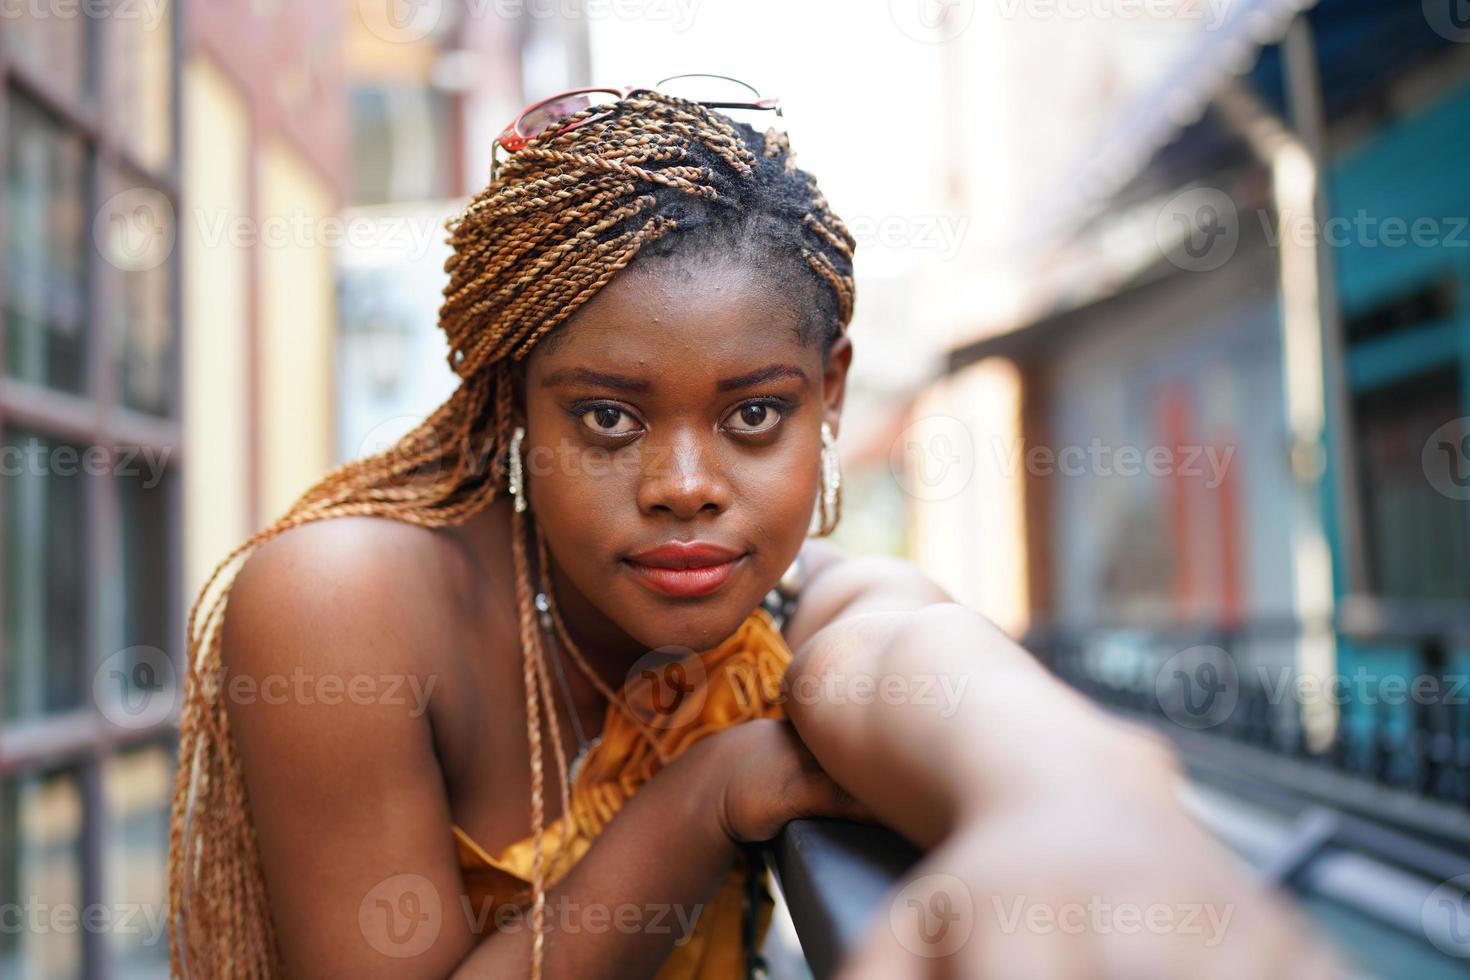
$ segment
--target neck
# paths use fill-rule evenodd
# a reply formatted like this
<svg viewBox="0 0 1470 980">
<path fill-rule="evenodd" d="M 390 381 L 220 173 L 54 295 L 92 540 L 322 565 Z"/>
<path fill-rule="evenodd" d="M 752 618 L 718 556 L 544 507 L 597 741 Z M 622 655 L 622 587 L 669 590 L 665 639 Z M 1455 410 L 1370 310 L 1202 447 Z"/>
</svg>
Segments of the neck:
<svg viewBox="0 0 1470 980">
<path fill-rule="evenodd" d="M 549 577 L 540 574 L 538 549 L 533 532 L 528 534 L 526 549 L 532 589 L 548 589 L 562 621 L 579 652 L 610 689 L 620 690 L 631 667 L 648 649 L 616 625 L 567 578 L 551 558 Z M 509 596 L 511 613 L 515 614 L 516 587 L 511 552 L 513 528 L 512 501 L 508 496 L 498 500 L 463 527 L 450 532 L 461 536 L 479 571 L 477 576 L 490 584 L 502 599 Z M 602 698 L 560 646 L 559 637 L 543 637 L 548 656 L 560 655 L 579 704 L 602 704 Z"/>
</svg>

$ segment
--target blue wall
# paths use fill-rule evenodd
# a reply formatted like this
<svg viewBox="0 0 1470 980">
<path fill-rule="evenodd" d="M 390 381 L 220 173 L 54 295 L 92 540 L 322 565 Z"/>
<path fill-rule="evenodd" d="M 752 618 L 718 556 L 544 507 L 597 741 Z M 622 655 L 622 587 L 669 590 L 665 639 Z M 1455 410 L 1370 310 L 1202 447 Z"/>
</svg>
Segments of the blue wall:
<svg viewBox="0 0 1470 980">
<path fill-rule="evenodd" d="M 1352 344 L 1347 355 L 1347 382 L 1354 396 L 1443 368 L 1459 367 L 1461 414 L 1470 415 L 1470 241 L 1470 89 L 1469 84 L 1448 92 L 1425 110 L 1389 125 L 1333 163 L 1327 175 L 1329 209 L 1348 241 L 1330 246 L 1344 318 L 1351 318 L 1440 280 L 1454 280 L 1458 295 L 1457 309 L 1449 317 Z M 1407 648 L 1356 648 L 1346 643 L 1341 646 L 1341 668 L 1345 674 L 1364 668 L 1376 675 L 1412 671 L 1416 665 Z M 1417 219 L 1430 219 L 1434 241 L 1384 244 L 1382 223 L 1392 217 L 1411 227 Z M 1332 520 L 1334 561 L 1339 595 L 1345 593 L 1343 551 Z M 1452 669 L 1465 669 L 1464 651 L 1451 655 Z M 1364 225 L 1359 219 L 1365 216 L 1376 224 Z M 1329 515 L 1335 505 L 1328 495 Z"/>
</svg>

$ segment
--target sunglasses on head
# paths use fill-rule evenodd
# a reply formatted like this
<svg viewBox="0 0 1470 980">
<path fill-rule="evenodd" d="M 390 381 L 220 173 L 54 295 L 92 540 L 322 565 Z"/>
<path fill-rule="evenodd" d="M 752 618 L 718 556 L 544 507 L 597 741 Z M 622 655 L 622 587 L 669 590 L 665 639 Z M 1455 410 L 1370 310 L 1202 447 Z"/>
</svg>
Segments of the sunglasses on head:
<svg viewBox="0 0 1470 980">
<path fill-rule="evenodd" d="M 569 118 L 589 108 L 600 105 L 611 105 L 640 92 L 654 91 L 717 109 L 774 111 L 777 116 L 782 115 L 779 99 L 762 97 L 752 85 L 727 76 L 708 74 L 684 74 L 667 77 L 652 85 L 621 87 L 602 87 L 573 89 L 533 103 L 524 108 L 493 142 L 490 179 L 494 182 L 498 167 L 498 150 L 513 153 L 523 148 L 533 139 L 544 134 L 566 132 L 603 117 L 600 112 L 568 125 L 560 125 Z"/>
</svg>

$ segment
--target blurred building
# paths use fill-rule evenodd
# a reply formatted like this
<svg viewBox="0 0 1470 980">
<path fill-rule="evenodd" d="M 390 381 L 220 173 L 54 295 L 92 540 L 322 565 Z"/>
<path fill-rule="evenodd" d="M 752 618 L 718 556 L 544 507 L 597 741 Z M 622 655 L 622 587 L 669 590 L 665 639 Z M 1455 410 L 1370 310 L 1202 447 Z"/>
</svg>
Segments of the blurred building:
<svg viewBox="0 0 1470 980">
<path fill-rule="evenodd" d="M 934 171 L 926 182 L 943 193 L 935 206 L 955 232 L 951 247 L 922 256 L 909 289 L 877 312 L 878 330 L 893 336 L 893 360 L 923 367 L 915 395 L 889 401 L 887 423 L 851 455 L 859 473 L 901 490 L 902 548 L 961 601 L 972 605 L 1018 636 L 1027 630 L 1037 606 L 1041 556 L 1030 539 L 1035 509 L 1027 499 L 1026 452 L 1037 435 L 1023 428 L 1023 398 L 1034 394 L 1014 362 L 996 357 L 961 371 L 950 366 L 952 351 L 1021 322 L 1041 295 L 1050 303 L 1075 288 L 1080 277 L 1048 257 L 1034 258 L 1040 230 L 1062 206 L 1058 189 L 1069 186 L 1068 174 L 1106 125 L 1125 111 L 1199 32 L 1200 26 L 1171 5 L 957 3 L 928 5 L 932 16 L 900 25 L 911 39 L 924 41 L 938 67 L 934 93 L 942 141 L 927 160 Z"/>
<path fill-rule="evenodd" d="M 1470 407 L 1470 325 L 1460 300 L 1470 282 L 1470 238 L 1458 226 L 1470 206 L 1453 174 L 1470 94 L 1470 52 L 1449 19 L 1438 25 L 1426 11 L 1326 0 L 1298 21 L 1294 5 L 1257 2 L 1200 39 L 1131 101 L 1116 127 L 1103 129 L 1042 200 L 1027 236 L 1030 292 L 1015 301 L 1024 314 L 1006 324 L 982 323 L 951 353 L 947 386 L 1000 357 L 1019 373 L 1017 434 L 977 429 L 976 468 L 1006 467 L 1025 484 L 1025 565 L 1029 618 L 1040 626 L 1076 629 L 1192 624 L 1230 631 L 1276 624 L 1288 632 L 1329 624 L 1339 615 L 1433 621 L 1470 594 L 1470 558 L 1461 427 Z"/>
<path fill-rule="evenodd" d="M 179 23 L 171 6 L 114 18 L 62 16 L 44 5 L 7 10 L 0 24 L 0 145 L 3 149 L 4 195 L 0 205 L 2 339 L 0 343 L 0 551 L 0 617 L 0 909 L 0 973 L 9 976 L 157 976 L 166 963 L 166 946 L 155 941 L 163 922 L 163 864 L 172 763 L 172 728 L 166 716 L 134 709 L 132 686 L 167 667 L 180 635 L 182 528 L 176 516 L 187 475 L 178 373 L 180 269 L 171 220 L 180 202 Z M 88 906 L 114 924 L 126 913 L 136 930 L 79 927 Z"/>
<path fill-rule="evenodd" d="M 337 370 L 336 458 L 342 461 L 385 449 L 439 406 L 459 383 L 447 364 L 447 345 L 436 324 L 449 252 L 444 223 L 489 181 L 490 147 L 502 128 L 529 101 L 588 83 L 586 23 L 533 5 L 504 8 L 466 2 L 405 6 L 412 14 L 396 21 L 366 15 L 348 18 L 346 70 L 353 114 L 349 204 L 341 216 L 346 235 L 336 257 L 340 307 Z"/>
<path fill-rule="evenodd" d="M 201 1 L 178 4 L 15 6 L 0 19 L 0 137 L 4 158 L 0 431 L 3 435 L 0 696 L 0 975 L 32 977 L 157 977 L 167 971 L 165 867 L 186 599 L 226 553 L 292 499 L 332 461 L 334 283 L 328 235 L 340 200 L 348 118 L 341 76 L 341 15 L 331 6 Z"/>
<path fill-rule="evenodd" d="M 233 546 L 288 507 L 332 462 L 335 293 L 331 257 L 342 236 L 335 215 L 344 197 L 349 134 L 342 52 L 347 18 L 337 6 L 231 2 L 189 4 L 182 65 L 185 214 L 180 233 L 186 273 L 184 293 L 186 424 L 189 451 L 198 458 L 186 500 L 187 582 L 192 591 Z"/>
<path fill-rule="evenodd" d="M 1470 849 L 1470 720 L 1462 690 L 1470 649 L 1470 195 L 1461 174 L 1470 127 L 1470 26 L 1455 3 L 1241 0 L 1207 24 L 1183 4 L 1170 15 L 1196 24 L 1167 43 L 1070 150 L 1025 156 L 1009 236 L 958 273 L 1002 294 L 956 312 L 948 367 L 917 403 L 915 469 L 969 472 L 931 502 L 912 492 L 917 552 L 1016 633 L 1061 675 L 1112 707 L 1161 726 L 1181 747 L 1221 834 L 1311 906 L 1374 975 L 1455 976 L 1468 922 L 1444 894 L 1465 895 L 1458 874 Z M 1328 866 L 1347 852 L 1363 864 L 1351 885 Z M 997 550 L 987 527 L 1022 543 Z M 1021 616 L 1004 584 L 1021 581 Z M 1006 35 L 1024 50 L 1027 30 Z"/>
</svg>

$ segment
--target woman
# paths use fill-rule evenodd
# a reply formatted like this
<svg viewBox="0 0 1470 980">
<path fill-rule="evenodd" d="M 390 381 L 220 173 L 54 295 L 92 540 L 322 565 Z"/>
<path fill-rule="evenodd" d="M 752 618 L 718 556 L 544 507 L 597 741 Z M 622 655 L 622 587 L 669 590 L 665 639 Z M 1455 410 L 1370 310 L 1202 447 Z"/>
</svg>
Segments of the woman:
<svg viewBox="0 0 1470 980">
<path fill-rule="evenodd" d="M 248 557 L 232 585 L 207 584 L 194 611 L 171 854 L 175 972 L 193 975 L 741 977 L 770 905 L 741 914 L 752 871 L 742 845 L 772 837 L 789 818 L 818 815 L 879 818 L 930 850 L 911 898 L 944 920 L 959 903 L 975 903 L 970 940 L 935 949 L 922 920 L 877 931 L 854 976 L 1325 976 L 1329 966 L 1278 900 L 1252 889 L 1175 802 L 1179 767 L 1155 738 L 1106 717 L 1056 682 L 999 632 L 904 561 L 850 557 L 819 540 L 839 519 L 840 481 L 833 447 L 851 358 L 852 238 L 775 129 L 761 134 L 704 104 L 643 88 L 577 112 L 528 113 L 499 140 L 510 151 L 500 172 L 454 221 L 441 321 L 461 387 L 417 430 L 387 453 L 338 468 L 220 566 Z M 980 901 L 987 894 L 1051 908 L 1080 899 L 1206 907 L 1230 924 L 1221 936 L 1177 930 L 1027 930 Z"/>
</svg>

